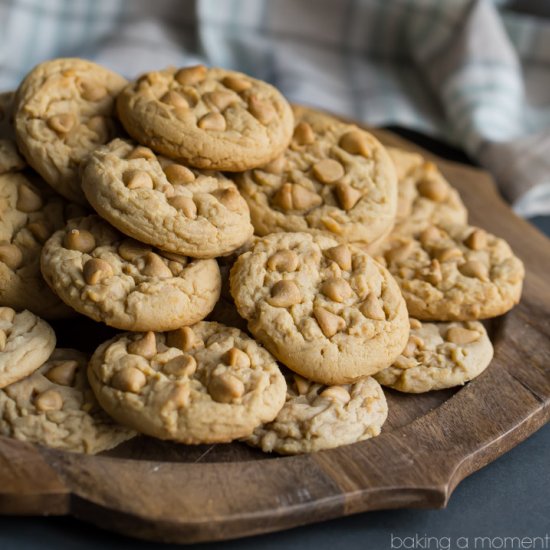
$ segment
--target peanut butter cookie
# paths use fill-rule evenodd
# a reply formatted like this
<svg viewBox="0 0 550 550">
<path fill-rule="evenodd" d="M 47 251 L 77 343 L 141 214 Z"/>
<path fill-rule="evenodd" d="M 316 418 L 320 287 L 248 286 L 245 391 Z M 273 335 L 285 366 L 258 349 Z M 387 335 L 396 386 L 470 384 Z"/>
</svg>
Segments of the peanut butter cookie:
<svg viewBox="0 0 550 550">
<path fill-rule="evenodd" d="M 409 332 L 409 322 L 404 300 L 395 281 L 388 271 L 373 260 L 367 253 L 322 234 L 296 233 L 275 233 L 257 240 L 250 251 L 240 256 L 235 263 L 230 273 L 230 288 L 240 315 L 247 319 L 250 332 L 284 364 L 300 375 L 323 384 L 347 384 L 390 366 L 406 344 Z"/>
<path fill-rule="evenodd" d="M 135 436 L 135 432 L 117 424 L 99 407 L 87 380 L 87 370 L 88 357 L 83 353 L 69 349 L 56 349 L 51 356 L 39 369 L 29 376 L 0 390 L 0 434 L 20 440 L 36 443 L 62 450 L 93 454 L 115 447 L 120 443 Z"/>
<path fill-rule="evenodd" d="M 397 202 L 397 181 L 394 167 L 384 147 L 368 132 L 324 114 L 301 108 L 295 108 L 296 125 L 290 146 L 281 157 L 262 167 L 236 176 L 235 180 L 249 207 L 256 234 L 263 235 L 279 231 L 324 231 L 346 241 L 368 244 L 388 234 L 394 224 Z"/>
<path fill-rule="evenodd" d="M 94 354 L 89 365 L 89 380 L 99 402 L 109 414 L 122 423 L 154 437 L 190 444 L 229 442 L 233 439 L 250 435 L 257 426 L 274 419 L 285 402 L 286 384 L 274 358 L 256 342 L 237 329 L 211 322 L 202 322 L 190 327 L 184 327 L 168 333 L 122 334 L 100 346 Z"/>
<path fill-rule="evenodd" d="M 134 145 L 120 139 L 116 139 L 92 154 L 84 169 L 82 185 L 87 198 L 98 213 L 125 234 L 167 251 L 202 258 L 210 258 L 229 253 L 247 241 L 253 233 L 248 206 L 233 183 L 220 173 L 190 169 L 185 165 L 158 157 L 148 148 Z"/>
<path fill-rule="evenodd" d="M 83 214 L 84 210 L 79 206 L 71 204 L 55 193 L 44 183 L 35 178 L 31 181 L 31 174 L 15 173 L 0 174 L 0 305 L 13 307 L 18 310 L 27 309 L 40 316 L 51 319 L 71 316 L 72 312 L 49 288 L 45 282 L 40 271 L 40 255 L 44 242 L 57 230 L 63 227 L 69 218 Z"/>
<path fill-rule="evenodd" d="M 410 319 L 411 331 L 407 345 L 392 366 L 374 375 L 377 381 L 383 385 L 406 393 L 420 393 L 462 385 L 476 377 L 486 369 L 493 356 L 493 348 L 484 326 L 479 322 L 475 321 L 444 323 L 422 323 L 415 319 Z"/>
<path fill-rule="evenodd" d="M 247 443 L 260 448 L 265 452 L 275 452 L 285 455 L 290 455 L 313 452 L 358 442 L 379 435 L 388 413 L 387 403 L 381 387 L 372 377 L 365 377 L 350 385 L 338 386 L 325 386 L 305 379 L 298 375 L 286 373 L 287 391 L 286 402 L 274 421 L 256 428 L 251 436 L 243 440 Z"/>
<path fill-rule="evenodd" d="M 423 320 L 447 321 L 484 319 L 503 314 L 517 304 L 520 298 L 524 273 L 523 263 L 514 255 L 507 243 L 482 229 L 466 225 L 440 227 L 432 226 L 410 236 L 392 235 L 385 243 L 378 259 L 387 267 L 397 280 L 407 304 L 410 316 Z"/>
<path fill-rule="evenodd" d="M 40 367 L 48 358 L 55 347 L 56 341 L 55 333 L 48 323 L 28 311 L 18 313 L 10 307 L 0 307 L 0 389 L 27 376 Z"/>
<path fill-rule="evenodd" d="M 101 66 L 81 59 L 67 58 L 44 62 L 35 67 L 26 77 L 17 91 L 15 101 L 15 129 L 18 146 L 28 163 L 57 191 L 68 199 L 82 204 L 86 202 L 80 186 L 79 165 L 95 148 L 113 138 L 115 132 L 113 114 L 115 97 L 126 84 L 125 79 Z"/>
<path fill-rule="evenodd" d="M 213 308 L 219 296 L 221 283 L 219 269 L 215 260 L 192 260 L 186 257 L 154 250 L 121 234 L 96 215 L 85 218 L 71 220 L 64 229 L 56 232 L 44 245 L 41 258 L 41 266 L 44 277 L 53 290 L 69 305 L 79 312 L 93 319 L 123 330 L 168 330 L 203 319 Z"/>
<path fill-rule="evenodd" d="M 185 160 L 189 165 L 199 168 L 232 171 L 241 171 L 267 163 L 282 153 L 290 141 L 293 124 L 292 112 L 286 99 L 271 85 L 243 74 L 218 68 L 209 68 L 199 65 L 178 70 L 173 68 L 147 73 L 126 87 L 118 97 L 117 108 L 119 116 L 127 132 L 139 142 L 168 157 Z"/>
</svg>

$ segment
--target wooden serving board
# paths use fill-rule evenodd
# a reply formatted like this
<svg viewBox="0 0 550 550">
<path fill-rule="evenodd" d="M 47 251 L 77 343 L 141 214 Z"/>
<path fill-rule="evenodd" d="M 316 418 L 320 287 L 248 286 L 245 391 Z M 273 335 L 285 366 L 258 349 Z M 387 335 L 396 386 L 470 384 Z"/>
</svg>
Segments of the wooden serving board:
<svg viewBox="0 0 550 550">
<path fill-rule="evenodd" d="M 151 540 L 181 542 L 219 540 L 263 533 L 370 510 L 409 507 L 444 508 L 458 482 L 514 447 L 550 419 L 550 292 L 547 285 L 550 271 L 550 241 L 529 224 L 515 216 L 499 197 L 489 176 L 482 171 L 443 160 L 421 151 L 437 162 L 447 178 L 458 189 L 470 212 L 471 221 L 506 239 L 526 264 L 527 275 L 521 303 L 510 313 L 488 324 L 496 352 L 491 365 L 482 375 L 459 390 L 449 390 L 414 396 L 387 391 L 390 414 L 381 436 L 364 442 L 314 454 L 294 457 L 270 457 L 241 443 L 192 447 L 157 441 L 142 436 L 100 456 L 82 456 L 0 438 L 0 513 L 24 515 L 72 515 L 111 530 Z M 57 326 L 63 346 L 85 341 L 90 349 L 109 335 L 109 330 L 84 321 Z M 385 143 L 418 150 L 416 146 L 389 133 L 375 132 Z"/>
</svg>

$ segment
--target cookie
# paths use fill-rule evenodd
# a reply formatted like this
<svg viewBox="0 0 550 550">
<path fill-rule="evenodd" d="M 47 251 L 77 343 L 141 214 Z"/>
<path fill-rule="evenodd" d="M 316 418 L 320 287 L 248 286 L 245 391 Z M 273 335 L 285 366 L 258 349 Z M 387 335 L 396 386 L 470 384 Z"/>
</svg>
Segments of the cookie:
<svg viewBox="0 0 550 550">
<path fill-rule="evenodd" d="M 325 386 L 305 379 L 298 375 L 288 374 L 286 402 L 274 421 L 257 427 L 251 436 L 243 440 L 247 443 L 260 448 L 265 452 L 274 452 L 285 455 L 314 452 L 354 443 L 379 435 L 388 413 L 387 402 L 381 387 L 372 377 L 365 377 L 350 385 L 338 386 Z"/>
<path fill-rule="evenodd" d="M 135 432 L 117 424 L 99 407 L 87 380 L 87 367 L 88 359 L 85 354 L 72 349 L 56 349 L 51 356 L 41 367 L 28 377 L 0 390 L 0 434 L 23 441 L 31 442 L 62 450 L 93 454 L 115 447 L 120 443 L 135 436 Z"/>
<path fill-rule="evenodd" d="M 48 323 L 28 311 L 18 313 L 10 307 L 0 307 L 0 389 L 27 376 L 40 367 L 48 358 L 55 347 L 56 341 L 55 333 Z"/>
<path fill-rule="evenodd" d="M 479 375 L 487 368 L 493 356 L 493 348 L 484 326 L 478 321 L 443 323 L 422 323 L 415 319 L 410 319 L 411 331 L 408 343 L 392 366 L 374 375 L 377 381 L 383 385 L 406 393 L 420 393 L 463 385 Z"/>
<path fill-rule="evenodd" d="M 230 273 L 230 288 L 239 314 L 247 320 L 250 332 L 279 360 L 295 372 L 311 380 L 330 385 L 350 383 L 390 366 L 406 344 L 409 331 L 409 322 L 404 300 L 395 281 L 386 269 L 375 262 L 367 253 L 322 234 L 294 233 L 275 233 L 257 240 L 250 251 L 240 256 L 235 263 Z"/>
<path fill-rule="evenodd" d="M 397 204 L 397 181 L 394 166 L 384 148 L 374 136 L 356 126 L 344 123 L 328 115 L 297 107 L 295 111 L 296 126 L 290 146 L 281 157 L 263 167 L 237 175 L 235 180 L 243 196 L 248 203 L 256 234 L 261 236 L 280 231 L 296 232 L 301 231 L 324 231 L 346 241 L 368 244 L 388 234 L 394 223 Z"/>
<path fill-rule="evenodd" d="M 200 321 L 211 311 L 219 297 L 221 284 L 219 269 L 215 260 L 193 260 L 186 257 L 162 252 L 122 235 L 98 216 L 70 220 L 65 228 L 55 233 L 45 244 L 41 256 L 41 268 L 45 279 L 62 300 L 77 311 L 95 320 L 123 330 L 169 330 Z"/>
<path fill-rule="evenodd" d="M 139 142 L 168 157 L 184 160 L 190 165 L 198 168 L 231 171 L 241 171 L 267 163 L 281 154 L 288 144 L 292 135 L 293 121 L 292 112 L 286 99 L 271 85 L 238 72 L 200 65 L 178 69 L 173 68 L 147 73 L 126 87 L 117 99 L 117 109 L 120 120 L 128 133 Z"/>
<path fill-rule="evenodd" d="M 410 234 L 420 231 L 433 224 L 457 224 L 462 225 L 467 223 L 467 211 L 458 193 L 447 181 L 434 163 L 425 159 L 419 154 L 388 146 L 387 150 L 395 165 L 398 179 L 398 200 L 395 226 L 392 232 L 403 234 Z"/>
<path fill-rule="evenodd" d="M 137 147 L 123 140 L 116 139 L 92 154 L 83 171 L 82 186 L 87 198 L 98 213 L 125 234 L 168 251 L 200 258 L 210 258 L 226 254 L 237 248 L 250 238 L 253 232 L 248 207 L 233 183 L 220 173 L 194 170 L 182 164 L 158 157 L 149 149 L 142 146 Z"/>
<path fill-rule="evenodd" d="M 57 230 L 65 226 L 66 220 L 76 215 L 80 215 L 85 211 L 79 206 L 71 204 L 56 194 L 44 183 L 28 174 L 18 173 L 0 174 L 0 305 L 9 306 L 18 310 L 27 309 L 40 316 L 50 319 L 68 317 L 72 315 L 72 311 L 51 291 L 45 282 L 40 271 L 40 255 L 44 242 Z"/>
<path fill-rule="evenodd" d="M 89 380 L 99 402 L 108 413 L 120 422 L 150 436 L 191 444 L 228 442 L 236 438 L 249 436 L 259 424 L 273 420 L 284 404 L 286 391 L 286 383 L 273 357 L 256 342 L 237 329 L 211 322 L 202 322 L 190 327 L 184 327 L 168 333 L 122 334 L 101 345 L 94 354 L 89 365 Z"/>
<path fill-rule="evenodd" d="M 466 225 L 444 227 L 431 226 L 418 233 L 408 236 L 394 235 L 385 243 L 378 259 L 386 265 L 397 281 L 405 298 L 410 315 L 416 319 L 442 321 L 483 319 L 500 315 L 511 309 L 520 299 L 524 274 L 523 264 L 514 254 L 507 243 L 482 229 Z"/>
<path fill-rule="evenodd" d="M 113 116 L 115 95 L 127 84 L 125 79 L 101 66 L 81 59 L 67 58 L 47 61 L 36 66 L 26 77 L 17 91 L 15 101 L 15 129 L 18 146 L 27 161 L 55 190 L 68 199 L 82 204 L 86 203 L 80 184 L 79 165 L 95 148 L 113 138 L 115 130 Z"/>
</svg>

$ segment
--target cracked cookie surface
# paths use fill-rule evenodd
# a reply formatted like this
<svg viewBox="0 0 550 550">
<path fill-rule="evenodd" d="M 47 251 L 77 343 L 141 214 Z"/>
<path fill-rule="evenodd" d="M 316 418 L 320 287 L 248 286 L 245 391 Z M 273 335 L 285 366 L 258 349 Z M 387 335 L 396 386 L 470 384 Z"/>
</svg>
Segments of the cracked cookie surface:
<svg viewBox="0 0 550 550">
<path fill-rule="evenodd" d="M 101 345 L 92 357 L 89 367 L 89 380 L 100 403 L 109 414 L 121 422 L 151 436 L 191 444 L 228 442 L 236 438 L 248 436 L 258 425 L 273 420 L 285 402 L 286 383 L 273 357 L 257 343 L 240 331 L 214 322 L 201 322 L 191 327 L 186 327 L 167 333 L 125 333 Z"/>
<path fill-rule="evenodd" d="M 296 123 L 294 135 L 289 147 L 280 158 L 262 167 L 237 175 L 235 179 L 242 194 L 249 204 L 252 222 L 257 235 L 264 235 L 279 231 L 324 231 L 346 241 L 368 244 L 388 234 L 394 224 L 397 202 L 397 181 L 394 166 L 384 148 L 373 135 L 355 126 L 344 123 L 328 115 L 303 108 L 294 108 Z"/>
<path fill-rule="evenodd" d="M 28 162 L 54 189 L 68 199 L 82 204 L 86 203 L 80 184 L 79 165 L 94 149 L 112 139 L 115 130 L 113 114 L 115 97 L 127 82 L 124 78 L 95 63 L 75 58 L 65 58 L 44 62 L 35 67 L 25 78 L 17 91 L 15 101 L 15 129 L 18 146 Z"/>
<path fill-rule="evenodd" d="M 169 69 L 147 73 L 124 89 L 117 99 L 117 111 L 126 131 L 139 142 L 166 156 L 184 160 L 190 165 L 199 168 L 232 171 L 242 171 L 268 162 L 280 154 L 287 146 L 292 134 L 293 121 L 292 112 L 288 103 L 278 90 L 266 83 L 243 74 L 218 68 L 209 68 L 200 65 L 178 69 Z"/>
<path fill-rule="evenodd" d="M 30 175 L 22 173 L 10 173 L 0 175 L 0 305 L 9 306 L 18 310 L 27 309 L 42 317 L 50 319 L 72 316 L 72 311 L 52 292 L 44 280 L 40 271 L 40 254 L 44 243 L 56 230 L 61 229 L 69 218 L 83 214 L 84 210 L 78 205 L 69 203 L 37 178 L 30 180 Z"/>
<path fill-rule="evenodd" d="M 18 313 L 10 307 L 0 307 L 0 389 L 27 376 L 40 367 L 48 358 L 55 347 L 56 341 L 55 333 L 48 323 L 28 311 Z"/>
<path fill-rule="evenodd" d="M 68 349 L 56 349 L 45 363 L 37 370 L 29 376 L 0 390 L 0 434 L 20 440 L 40 444 L 61 450 L 93 454 L 110 449 L 135 436 L 135 432 L 114 422 L 99 406 L 87 380 L 87 369 L 88 357 L 79 351 Z"/>
<path fill-rule="evenodd" d="M 440 227 L 432 226 L 410 236 L 391 235 L 377 257 L 387 267 L 399 284 L 411 316 L 418 319 L 439 321 L 484 319 L 503 314 L 519 302 L 524 274 L 523 264 L 514 254 L 506 242 L 480 228 L 466 225 Z"/>
<path fill-rule="evenodd" d="M 119 139 L 115 139 L 92 154 L 84 169 L 82 185 L 87 198 L 98 213 L 125 234 L 168 251 L 195 257 L 209 258 L 226 254 L 239 247 L 250 238 L 253 232 L 248 207 L 232 182 L 220 173 L 191 169 L 184 165 L 155 155 L 151 150 Z"/>
<path fill-rule="evenodd" d="M 493 348 L 484 326 L 478 321 L 443 323 L 422 323 L 415 319 L 410 319 L 411 331 L 408 344 L 392 366 L 373 376 L 383 385 L 406 393 L 420 393 L 462 385 L 481 374 L 488 366 L 493 356 Z"/>
<path fill-rule="evenodd" d="M 274 452 L 285 455 L 290 455 L 313 452 L 359 442 L 379 435 L 388 413 L 387 402 L 381 387 L 372 377 L 366 377 L 350 385 L 336 386 L 325 386 L 305 379 L 298 375 L 286 372 L 287 394 L 285 403 L 275 420 L 256 428 L 251 436 L 242 440 L 253 446 L 259 447 L 265 452 Z"/>
<path fill-rule="evenodd" d="M 55 233 L 44 245 L 41 258 L 42 273 L 50 286 L 65 302 L 79 312 L 93 319 L 123 330 L 168 330 L 201 320 L 211 311 L 219 297 L 221 282 L 218 265 L 215 260 L 195 260 L 182 256 L 162 252 L 126 237 L 96 215 L 69 221 L 65 228 Z"/>
<path fill-rule="evenodd" d="M 366 253 L 352 246 L 341 244 L 330 236 L 305 233 L 275 233 L 256 240 L 251 250 L 240 256 L 230 271 L 230 288 L 239 314 L 247 320 L 250 332 L 285 365 L 302 376 L 326 384 L 340 384 L 349 383 L 390 366 L 406 344 L 409 331 L 409 322 L 404 300 L 393 277 Z"/>
</svg>

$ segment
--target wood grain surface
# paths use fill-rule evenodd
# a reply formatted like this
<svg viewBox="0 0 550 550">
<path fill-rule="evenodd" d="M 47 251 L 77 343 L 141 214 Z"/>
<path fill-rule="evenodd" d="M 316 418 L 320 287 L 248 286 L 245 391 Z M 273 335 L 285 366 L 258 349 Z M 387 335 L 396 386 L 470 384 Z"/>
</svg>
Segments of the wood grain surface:
<svg viewBox="0 0 550 550">
<path fill-rule="evenodd" d="M 506 239 L 525 264 L 527 273 L 522 301 L 512 312 L 487 324 L 496 350 L 492 364 L 481 376 L 460 389 L 413 396 L 387 391 L 390 415 L 381 435 L 368 441 L 310 455 L 294 457 L 269 457 L 240 443 L 192 447 L 157 441 L 144 437 L 127 442 L 115 450 L 100 456 L 82 456 L 0 438 L 0 514 L 70 514 L 108 529 L 151 540 L 181 542 L 217 540 L 263 533 L 369 510 L 406 507 L 444 507 L 458 482 L 515 446 L 550 419 L 550 294 L 547 283 L 550 270 L 550 241 L 529 224 L 515 216 L 498 195 L 491 179 L 483 171 L 442 160 L 420 151 L 435 161 L 460 193 L 470 212 L 470 221 Z M 57 325 L 62 345 L 82 341 L 90 349 L 109 335 L 109 330 L 84 320 Z M 385 143 L 420 150 L 412 144 L 386 132 L 375 132 Z"/>
</svg>

